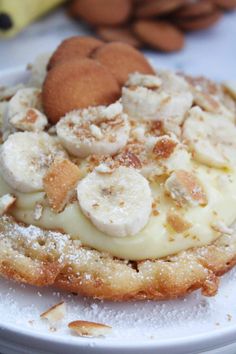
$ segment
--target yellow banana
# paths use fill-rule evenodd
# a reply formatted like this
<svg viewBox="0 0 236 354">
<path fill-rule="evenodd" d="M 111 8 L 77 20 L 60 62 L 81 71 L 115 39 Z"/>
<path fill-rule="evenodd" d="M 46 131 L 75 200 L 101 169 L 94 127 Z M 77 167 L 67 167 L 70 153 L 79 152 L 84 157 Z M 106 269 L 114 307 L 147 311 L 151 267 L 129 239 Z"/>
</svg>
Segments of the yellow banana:
<svg viewBox="0 0 236 354">
<path fill-rule="evenodd" d="M 65 0 L 0 0 L 0 38 L 12 36 L 21 30 L 38 17 L 45 13 Z"/>
</svg>

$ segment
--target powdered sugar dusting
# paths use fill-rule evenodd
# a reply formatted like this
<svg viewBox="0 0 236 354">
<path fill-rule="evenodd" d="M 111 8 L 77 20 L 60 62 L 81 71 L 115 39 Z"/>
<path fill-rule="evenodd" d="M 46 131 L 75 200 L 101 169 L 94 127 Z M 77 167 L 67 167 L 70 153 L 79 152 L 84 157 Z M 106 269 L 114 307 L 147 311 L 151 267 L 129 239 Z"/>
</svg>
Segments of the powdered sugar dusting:
<svg viewBox="0 0 236 354">
<path fill-rule="evenodd" d="M 68 323 L 75 320 L 83 320 L 99 322 L 112 326 L 113 330 L 111 334 L 105 339 L 99 339 L 100 341 L 105 340 L 118 341 L 122 339 L 137 342 L 137 337 L 141 341 L 172 339 L 196 334 L 204 333 L 226 327 L 236 326 L 236 313 L 234 296 L 234 292 L 236 276 L 236 270 L 233 270 L 223 278 L 219 294 L 212 298 L 205 298 L 198 292 L 180 300 L 157 302 L 150 301 L 138 302 L 114 303 L 104 301 L 100 301 L 61 292 L 51 289 L 38 289 L 33 287 L 17 284 L 11 281 L 1 280 L 0 285 L 0 318 L 5 320 L 0 322 L 1 326 L 8 325 L 16 325 L 20 329 L 22 326 L 35 332 L 50 333 L 54 336 L 67 336 L 71 339 L 71 334 L 67 327 Z M 65 301 L 67 308 L 66 317 L 52 328 L 50 324 L 40 318 L 40 313 L 60 301 Z M 91 343 L 95 339 L 90 339 Z"/>
<path fill-rule="evenodd" d="M 1 219 L 4 227 L 0 231 L 0 238 L 6 238 L 6 234 L 9 238 L 9 241 L 19 243 L 18 247 L 24 246 L 25 248 L 29 247 L 32 249 L 37 249 L 42 248 L 44 252 L 50 252 L 55 249 L 57 249 L 57 252 L 63 256 L 63 251 L 65 246 L 68 241 L 68 236 L 54 231 L 45 231 L 35 226 L 31 225 L 27 226 L 9 222 L 9 217 L 5 215 Z"/>
</svg>

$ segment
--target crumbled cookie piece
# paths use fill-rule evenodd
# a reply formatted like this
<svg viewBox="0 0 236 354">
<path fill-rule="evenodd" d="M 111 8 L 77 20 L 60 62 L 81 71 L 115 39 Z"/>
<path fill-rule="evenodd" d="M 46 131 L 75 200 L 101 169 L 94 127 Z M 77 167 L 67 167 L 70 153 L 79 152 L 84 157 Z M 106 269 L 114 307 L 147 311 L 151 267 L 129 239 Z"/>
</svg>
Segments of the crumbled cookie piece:
<svg viewBox="0 0 236 354">
<path fill-rule="evenodd" d="M 112 327 L 100 323 L 85 321 L 73 321 L 68 324 L 68 327 L 78 334 L 79 336 L 90 337 L 95 337 L 104 336 L 108 334 L 112 331 Z"/>
<path fill-rule="evenodd" d="M 166 133 L 173 133 L 179 137 L 181 134 L 181 125 L 185 118 L 187 111 L 191 108 L 193 101 L 193 96 L 189 88 L 189 84 L 180 76 L 170 72 L 160 71 L 158 74 L 162 84 L 159 88 L 149 87 L 152 83 L 153 79 L 151 81 L 149 86 L 145 84 L 150 81 L 151 75 L 144 75 L 140 78 L 136 79 L 134 78 L 134 82 L 139 82 L 139 86 L 127 86 L 122 88 L 122 95 L 121 99 L 124 111 L 131 119 L 133 118 L 140 121 L 154 122 L 158 121 L 159 127 Z M 130 77 L 131 83 L 133 76 Z M 159 122 L 163 123 L 162 124 L 161 128 Z"/>
<path fill-rule="evenodd" d="M 15 203 L 16 199 L 17 198 L 10 194 L 6 194 L 1 197 L 0 198 L 0 216 L 1 216 L 7 212 L 11 206 Z"/>
<path fill-rule="evenodd" d="M 19 130 L 26 131 L 35 131 L 35 132 L 39 131 L 43 131 L 46 126 L 47 126 L 48 122 L 46 116 L 38 110 L 33 108 L 29 108 L 25 110 L 27 111 L 20 112 L 12 117 L 11 119 L 10 117 L 10 124 L 15 128 Z"/>
<path fill-rule="evenodd" d="M 178 233 L 182 233 L 189 229 L 192 225 L 192 224 L 185 220 L 182 216 L 175 212 L 172 212 L 172 211 L 167 214 L 167 221 L 168 225 L 170 225 L 173 230 Z"/>
<path fill-rule="evenodd" d="M 158 138 L 153 149 L 153 152 L 156 159 L 166 159 L 170 157 L 174 150 L 177 145 L 177 141 L 168 136 L 162 136 Z"/>
<path fill-rule="evenodd" d="M 128 167 L 133 167 L 139 169 L 142 167 L 142 164 L 138 156 L 131 152 L 132 151 L 126 150 L 118 157 L 117 161 L 122 165 Z"/>
<path fill-rule="evenodd" d="M 46 319 L 51 322 L 56 322 L 61 320 L 65 317 L 66 311 L 66 306 L 64 301 L 61 302 L 51 307 L 40 315 L 41 318 Z"/>
<path fill-rule="evenodd" d="M 207 197 L 205 192 L 200 182 L 196 176 L 191 172 L 183 170 L 175 170 L 165 182 L 165 188 L 167 192 L 176 203 L 181 206 L 188 204 L 194 206 L 199 205 L 203 206 L 207 204 Z"/>
<path fill-rule="evenodd" d="M 50 207 L 56 212 L 61 212 L 65 207 L 73 193 L 76 185 L 81 176 L 79 168 L 74 164 L 67 159 L 61 160 L 58 159 L 51 165 L 43 180 L 44 189 L 48 198 Z"/>
</svg>

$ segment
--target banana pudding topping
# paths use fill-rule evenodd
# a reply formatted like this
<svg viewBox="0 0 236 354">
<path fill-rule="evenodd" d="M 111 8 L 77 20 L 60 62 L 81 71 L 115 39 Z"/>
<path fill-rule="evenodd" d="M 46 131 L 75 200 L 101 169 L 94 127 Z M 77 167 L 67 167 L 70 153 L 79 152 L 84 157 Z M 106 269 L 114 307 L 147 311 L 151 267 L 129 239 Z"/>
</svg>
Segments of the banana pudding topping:
<svg viewBox="0 0 236 354">
<path fill-rule="evenodd" d="M 188 230 L 192 227 L 192 224 L 187 221 L 188 220 L 183 219 L 183 217 L 176 212 L 170 211 L 167 215 L 167 220 L 166 218 L 167 223 L 174 231 L 178 233 L 182 233 Z"/>
<path fill-rule="evenodd" d="M 45 87 L 19 87 L 8 101 L 4 100 L 2 132 L 4 139 L 0 152 L 1 172 L 0 185 L 2 213 L 9 212 L 19 221 L 45 228 L 60 230 L 81 241 L 84 245 L 108 252 L 117 257 L 132 259 L 159 258 L 198 245 L 208 244 L 218 238 L 220 230 L 229 234 L 230 226 L 236 217 L 236 212 L 224 210 L 228 203 L 234 210 L 236 179 L 236 139 L 234 89 L 233 84 L 215 85 L 204 79 L 196 80 L 166 71 L 158 71 L 156 75 L 133 72 L 121 89 L 121 98 L 105 105 L 98 104 L 85 108 L 75 108 L 64 115 L 53 126 L 45 115 L 41 94 Z M 219 178 L 227 184 L 227 188 L 220 188 Z"/>
<path fill-rule="evenodd" d="M 48 62 L 47 56 L 41 57 L 30 68 L 30 81 L 10 88 L 0 88 L 1 145 L 0 150 L 0 274 L 33 285 L 53 285 L 68 291 L 108 300 L 149 299 L 164 299 L 175 298 L 201 288 L 203 294 L 210 296 L 217 292 L 219 276 L 236 264 L 236 236 L 234 223 L 236 219 L 236 90 L 234 83 L 217 84 L 204 78 L 193 78 L 168 71 L 154 70 L 143 55 L 127 45 L 116 43 L 108 45 L 89 37 L 75 37 L 65 41 L 59 48 L 63 61 L 52 64 L 52 59 L 58 58 L 58 49 Z M 80 335 L 93 334 L 96 326 L 103 332 L 101 325 L 75 321 L 68 326 Z M 59 304 L 41 316 L 51 319 L 63 316 L 63 305 Z"/>
</svg>

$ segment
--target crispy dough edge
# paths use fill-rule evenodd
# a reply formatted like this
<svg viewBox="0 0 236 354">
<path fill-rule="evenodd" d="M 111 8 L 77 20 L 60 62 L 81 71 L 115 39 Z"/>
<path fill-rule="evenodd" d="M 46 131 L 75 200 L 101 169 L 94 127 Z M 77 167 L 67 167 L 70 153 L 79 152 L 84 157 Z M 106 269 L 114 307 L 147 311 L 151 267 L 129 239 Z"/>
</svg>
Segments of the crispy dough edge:
<svg viewBox="0 0 236 354">
<path fill-rule="evenodd" d="M 37 286 L 53 285 L 64 290 L 100 299 L 116 301 L 139 300 L 160 300 L 171 299 L 183 296 L 200 288 L 204 296 L 212 296 L 217 293 L 219 282 L 219 277 L 231 269 L 236 263 L 236 231 L 231 235 L 223 235 L 210 245 L 182 251 L 175 255 L 156 260 L 149 260 L 134 262 L 117 259 L 107 254 L 82 246 L 80 242 L 71 240 L 67 235 L 49 231 L 44 231 L 34 226 L 32 240 L 30 227 L 18 225 L 11 216 L 2 216 L 0 220 L 0 274 L 7 278 Z"/>
</svg>

